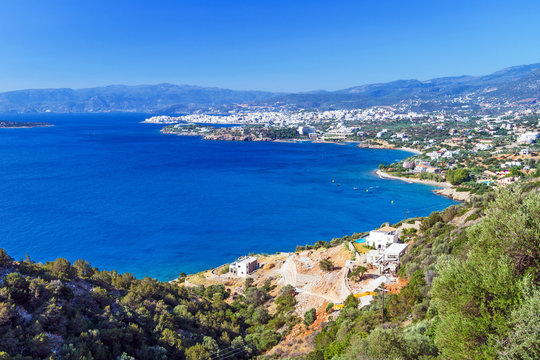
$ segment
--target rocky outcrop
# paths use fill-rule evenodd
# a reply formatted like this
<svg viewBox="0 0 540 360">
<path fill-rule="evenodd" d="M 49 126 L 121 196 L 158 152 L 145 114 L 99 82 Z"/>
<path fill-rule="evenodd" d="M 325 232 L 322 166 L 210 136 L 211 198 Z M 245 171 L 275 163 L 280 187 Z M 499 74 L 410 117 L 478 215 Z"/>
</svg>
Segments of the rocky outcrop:
<svg viewBox="0 0 540 360">
<path fill-rule="evenodd" d="M 231 141 L 270 141 L 272 140 L 268 138 L 258 137 L 251 135 L 243 135 L 223 134 L 210 134 L 203 137 L 206 140 L 210 140 Z"/>
</svg>

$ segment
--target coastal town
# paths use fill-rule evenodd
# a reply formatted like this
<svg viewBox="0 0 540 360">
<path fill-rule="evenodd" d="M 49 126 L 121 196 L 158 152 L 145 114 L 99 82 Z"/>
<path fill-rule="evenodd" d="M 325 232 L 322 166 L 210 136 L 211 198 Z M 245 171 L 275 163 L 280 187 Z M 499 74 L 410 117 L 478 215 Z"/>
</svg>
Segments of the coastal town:
<svg viewBox="0 0 540 360">
<path fill-rule="evenodd" d="M 290 110 L 270 111 L 243 111 L 224 115 L 198 114 L 175 116 L 156 116 L 148 118 L 144 122 L 165 124 L 162 133 L 186 136 L 199 136 L 207 140 L 252 141 L 322 142 L 340 144 L 348 143 L 363 148 L 399 149 L 409 151 L 415 154 L 401 162 L 380 165 L 377 173 L 380 177 L 399 179 L 411 182 L 422 182 L 441 187 L 438 193 L 459 200 L 465 200 L 472 194 L 481 194 L 489 188 L 503 186 L 537 174 L 540 163 L 540 109 L 536 106 L 521 106 L 486 103 L 481 111 L 470 110 L 419 112 L 411 110 L 411 104 L 400 103 L 394 107 L 378 106 L 362 109 L 323 111 Z"/>
</svg>

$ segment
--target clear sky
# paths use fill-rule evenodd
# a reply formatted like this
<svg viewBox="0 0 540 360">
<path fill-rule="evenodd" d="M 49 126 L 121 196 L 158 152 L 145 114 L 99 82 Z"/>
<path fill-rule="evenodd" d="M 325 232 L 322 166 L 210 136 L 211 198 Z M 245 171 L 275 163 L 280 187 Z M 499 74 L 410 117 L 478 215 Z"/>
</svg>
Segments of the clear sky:
<svg viewBox="0 0 540 360">
<path fill-rule="evenodd" d="M 540 1 L 410 0 L 364 0 L 344 1 L 290 0 L 154 1 L 76 0 L 0 0 L 0 91 L 29 88 L 60 87 L 80 88 L 114 84 L 150 84 L 164 82 L 244 89 L 283 91 L 334 90 L 369 83 L 412 78 L 423 80 L 435 77 L 467 74 L 482 75 L 510 66 L 540 62 Z"/>
</svg>

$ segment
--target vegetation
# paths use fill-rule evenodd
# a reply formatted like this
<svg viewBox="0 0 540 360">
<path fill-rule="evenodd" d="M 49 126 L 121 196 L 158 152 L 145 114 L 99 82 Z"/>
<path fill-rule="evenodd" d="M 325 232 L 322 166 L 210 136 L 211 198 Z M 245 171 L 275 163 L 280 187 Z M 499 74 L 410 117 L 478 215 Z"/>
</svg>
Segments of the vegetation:
<svg viewBox="0 0 540 360">
<path fill-rule="evenodd" d="M 317 317 L 316 313 L 316 309 L 312 308 L 305 312 L 304 317 L 304 324 L 308 327 L 314 323 Z"/>
<path fill-rule="evenodd" d="M 457 168 L 459 169 L 452 170 L 448 170 L 446 174 L 446 178 L 448 182 L 449 182 L 453 185 L 459 185 L 469 180 L 470 176 L 470 174 L 468 170 L 463 168 Z"/>
<path fill-rule="evenodd" d="M 366 267 L 362 266 L 357 266 L 348 274 L 348 278 L 354 281 L 360 281 L 365 273 L 366 273 L 368 269 Z"/>
<path fill-rule="evenodd" d="M 408 279 L 407 285 L 397 294 L 387 295 L 384 306 L 385 324 L 381 322 L 382 303 L 380 296 L 370 305 L 359 310 L 349 298 L 338 318 L 331 322 L 316 336 L 315 349 L 306 359 L 469 359 L 536 359 L 540 357 L 539 325 L 540 319 L 540 193 L 534 188 L 528 192 L 516 186 L 499 192 L 495 195 L 489 193 L 466 204 L 452 207 L 442 212 L 436 212 L 423 220 L 420 233 L 412 235 L 414 240 L 399 272 L 400 276 Z M 475 214 L 480 220 L 477 224 L 467 227 L 458 226 L 451 220 L 463 214 Z"/>
<path fill-rule="evenodd" d="M 320 266 L 321 270 L 329 272 L 334 270 L 334 266 L 333 262 L 329 259 L 321 259 L 319 263 L 319 268 Z"/>
<path fill-rule="evenodd" d="M 247 281 L 245 295 L 238 296 L 235 300 L 226 302 L 230 295 L 223 285 L 189 288 L 172 283 L 164 283 L 150 278 L 136 279 L 130 274 L 119 274 L 114 271 L 101 271 L 80 259 L 73 263 L 61 258 L 43 265 L 27 259 L 16 263 L 0 248 L 0 359 L 134 359 L 210 359 L 220 354 L 233 354 L 236 359 L 249 358 L 274 346 L 287 331 L 285 325 L 294 324 L 296 320 L 290 311 L 295 302 L 295 293 L 286 289 L 276 300 L 278 311 L 273 318 L 265 308 L 272 299 L 268 293 L 271 289 L 269 283 L 259 288 Z"/>
<path fill-rule="evenodd" d="M 330 315 L 328 324 L 315 336 L 315 349 L 304 359 L 536 359 L 540 357 L 540 218 L 540 184 L 531 182 L 522 187 L 512 186 L 500 191 L 473 198 L 469 203 L 453 206 L 422 219 L 419 231 L 406 233 L 412 240 L 409 252 L 402 258 L 399 276 L 408 281 L 400 292 L 386 295 L 384 307 L 380 295 L 368 306 L 358 310 L 358 299 L 350 294 L 335 320 Z M 213 359 L 228 356 L 235 359 L 247 359 L 261 354 L 273 347 L 301 320 L 307 328 L 316 322 L 316 309 L 308 309 L 300 319 L 293 311 L 297 303 L 295 289 L 289 285 L 282 288 L 274 298 L 270 281 L 258 287 L 250 277 L 246 279 L 241 294 L 233 297 L 223 285 L 202 286 L 187 288 L 177 283 L 164 283 L 150 278 L 136 279 L 130 274 L 119 274 L 114 271 L 101 271 L 82 259 L 72 263 L 63 258 L 41 265 L 28 259 L 16 262 L 0 248 L 0 359 Z M 349 275 L 350 280 L 359 281 L 367 269 L 357 265 Z M 323 271 L 332 271 L 335 265 L 327 258 L 318 263 Z M 315 244 L 314 249 L 343 243 L 344 238 Z M 326 313 L 333 311 L 333 304 L 327 304 Z"/>
</svg>

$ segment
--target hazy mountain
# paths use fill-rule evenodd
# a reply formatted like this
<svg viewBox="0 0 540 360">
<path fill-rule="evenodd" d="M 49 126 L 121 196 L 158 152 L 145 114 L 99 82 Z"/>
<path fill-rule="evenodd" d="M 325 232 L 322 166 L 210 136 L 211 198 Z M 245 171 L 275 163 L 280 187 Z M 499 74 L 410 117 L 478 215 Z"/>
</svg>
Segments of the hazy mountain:
<svg viewBox="0 0 540 360">
<path fill-rule="evenodd" d="M 115 85 L 103 87 L 80 89 L 36 89 L 15 91 L 0 93 L 0 112 L 95 112 L 126 111 L 149 112 L 160 111 L 165 108 L 176 108 L 181 111 L 225 105 L 257 101 L 269 98 L 277 94 L 259 91 L 237 91 L 226 89 L 185 85 L 159 84 L 157 85 L 143 85 L 137 86 Z"/>
<path fill-rule="evenodd" d="M 479 97 L 492 97 L 505 98 L 511 101 L 540 101 L 540 63 L 507 68 L 485 76 L 462 76 L 437 78 L 425 81 L 413 80 L 401 80 L 385 83 L 363 85 L 332 92 L 322 90 L 300 93 L 285 94 L 257 91 L 239 91 L 217 88 L 167 84 L 131 86 L 119 85 L 82 89 L 36 89 L 15 91 L 0 93 L 0 113 L 11 112 L 99 112 L 122 111 L 181 113 L 201 109 L 206 110 L 212 108 L 224 109 L 246 103 L 262 105 L 291 105 L 306 108 L 349 108 L 379 105 L 390 105 L 406 99 L 438 99 L 470 94 Z"/>
<path fill-rule="evenodd" d="M 332 108 L 349 108 L 379 105 L 389 105 L 407 99 L 433 99 L 470 94 L 487 97 L 503 97 L 513 101 L 528 98 L 540 98 L 540 64 L 532 64 L 507 68 L 486 76 L 462 76 L 437 78 L 425 81 L 413 80 L 401 80 L 385 83 L 370 84 L 350 88 L 329 93 L 315 93 L 289 94 L 270 99 L 270 101 L 296 104 L 303 107 Z"/>
</svg>

